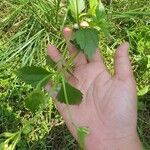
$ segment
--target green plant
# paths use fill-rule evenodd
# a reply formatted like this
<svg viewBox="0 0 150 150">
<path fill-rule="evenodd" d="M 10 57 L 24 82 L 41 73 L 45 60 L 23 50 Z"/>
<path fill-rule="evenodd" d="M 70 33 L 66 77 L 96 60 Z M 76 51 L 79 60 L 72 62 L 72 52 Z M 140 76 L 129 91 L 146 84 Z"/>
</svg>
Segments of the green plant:
<svg viewBox="0 0 150 150">
<path fill-rule="evenodd" d="M 28 84 L 31 84 L 35 88 L 33 92 L 32 91 L 26 100 L 25 99 L 25 104 L 26 108 L 30 110 L 33 114 L 40 110 L 43 110 L 48 102 L 48 101 L 55 91 L 58 93 L 57 100 L 68 105 L 76 105 L 81 103 L 82 97 L 82 93 L 77 89 L 70 85 L 65 78 L 65 73 L 70 73 L 70 68 L 73 61 L 78 54 L 78 52 L 67 61 L 65 57 L 66 51 L 64 51 L 61 59 L 56 64 L 48 55 L 46 58 L 48 67 L 45 69 L 40 67 L 32 66 L 26 66 L 18 70 L 17 75 L 21 79 Z M 72 41 L 81 52 L 82 50 L 89 60 L 95 52 L 98 47 L 99 43 L 99 36 L 101 28 L 101 24 L 107 24 L 106 19 L 106 15 L 104 7 L 102 3 L 97 1 L 89 1 L 89 5 L 87 10 L 84 1 L 70 0 L 69 5 L 68 12 L 74 20 L 73 23 L 75 28 L 73 36 Z M 85 137 L 84 133 L 85 129 L 84 130 L 80 127 L 76 127 L 78 131 L 79 135 L 79 142 L 81 137 L 82 142 L 80 142 L 81 148 L 84 148 L 84 142 L 83 142 Z M 43 88 L 47 85 L 49 81 L 54 84 L 53 85 L 46 95 Z M 86 19 L 90 21 L 82 22 Z M 87 26 L 81 25 L 86 23 L 87 23 Z M 68 109 L 68 113 L 72 114 L 71 113 Z M 65 64 L 62 62 L 66 62 Z"/>
<path fill-rule="evenodd" d="M 115 47 L 124 40 L 130 41 L 130 54 L 137 83 L 138 89 L 138 93 L 142 98 L 149 90 L 149 54 L 149 42 L 150 44 L 149 35 L 149 2 L 146 0 L 140 0 L 132 1 L 120 0 L 109 1 L 103 0 L 108 18 L 109 22 L 105 24 L 107 18 L 103 19 L 103 23 L 99 23 L 101 27 L 96 27 L 97 26 L 92 24 L 93 17 L 87 13 L 89 6 L 86 2 L 85 8 L 79 18 L 79 23 L 72 17 L 70 8 L 68 10 L 68 3 L 62 1 L 48 0 L 33 0 L 32 2 L 28 0 L 3 0 L 0 4 L 1 11 L 0 16 L 3 19 L 0 19 L 0 65 L 2 66 L 0 69 L 0 90 L 1 108 L 2 106 L 0 122 L 1 132 L 8 131 L 12 133 L 17 130 L 21 130 L 26 123 L 24 120 L 29 120 L 35 116 L 24 106 L 24 100 L 27 94 L 33 90 L 30 86 L 18 81 L 14 73 L 18 68 L 26 65 L 31 66 L 35 65 L 38 66 L 45 66 L 45 57 L 44 53 L 47 43 L 55 44 L 63 53 L 66 48 L 65 43 L 61 35 L 61 31 L 65 24 L 75 27 L 74 31 L 78 31 L 75 29 L 85 29 L 80 27 L 80 23 L 86 21 L 90 27 L 95 27 L 100 34 L 100 48 L 108 67 L 112 72 L 112 57 Z M 51 137 L 51 128 L 62 122 L 55 109 L 48 105 L 48 109 L 44 110 L 44 115 L 41 113 L 39 117 L 35 120 L 40 120 L 41 122 L 37 121 L 33 123 L 34 129 L 27 135 L 22 134 L 21 139 L 25 139 L 27 147 L 35 147 L 41 145 L 36 149 L 46 149 L 45 147 L 53 145 L 52 148 L 57 149 L 54 145 L 60 143 L 60 148 L 69 149 L 69 145 L 75 146 L 72 138 L 68 135 L 66 129 L 61 136 L 61 140 L 57 140 L 55 133 L 53 136 L 55 137 L 53 141 L 51 139 L 51 145 L 49 145 L 49 139 L 45 142 L 42 138 L 49 132 Z M 147 145 L 149 145 L 149 124 L 148 126 L 149 118 L 149 96 L 139 99 L 139 109 L 138 130 L 142 140 Z M 109 35 L 107 31 L 109 25 L 114 25 L 110 28 L 111 36 L 109 40 L 104 38 L 104 34 Z M 51 72 L 53 68 L 47 66 L 46 69 Z M 95 7 L 95 0 L 93 0 L 90 5 Z M 74 39 L 71 41 L 78 46 Z M 54 119 L 56 121 L 56 125 L 52 123 Z M 65 144 L 65 138 L 69 142 Z M 50 60 L 50 66 L 53 66 Z M 54 78 L 57 76 L 53 73 Z M 56 133 L 59 135 L 60 130 Z M 17 145 L 24 142 L 19 142 Z M 91 15 L 94 12 L 90 12 Z M 51 99 L 49 102 L 52 103 Z M 64 55 L 65 58 L 66 53 Z"/>
</svg>

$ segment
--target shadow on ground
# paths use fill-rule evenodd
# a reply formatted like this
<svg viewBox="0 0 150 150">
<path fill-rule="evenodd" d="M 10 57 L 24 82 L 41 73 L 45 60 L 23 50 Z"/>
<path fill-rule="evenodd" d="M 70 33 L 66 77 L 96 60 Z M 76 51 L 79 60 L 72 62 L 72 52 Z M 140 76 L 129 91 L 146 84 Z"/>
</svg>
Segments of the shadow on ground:
<svg viewBox="0 0 150 150">
<path fill-rule="evenodd" d="M 67 129 L 68 128 L 64 125 L 66 124 L 61 124 L 61 125 L 53 127 L 48 135 L 46 135 L 43 139 L 36 141 L 38 142 L 33 143 L 31 147 L 30 146 L 30 150 L 79 150 L 78 144 L 77 143 L 70 133 Z"/>
<path fill-rule="evenodd" d="M 139 111 L 138 112 L 138 131 L 141 138 L 141 140 L 146 148 L 146 150 L 149 150 L 150 148 L 150 91 L 148 92 L 147 93 L 147 94 L 138 97 L 138 101 L 140 105 L 139 107 L 140 107 Z"/>
</svg>

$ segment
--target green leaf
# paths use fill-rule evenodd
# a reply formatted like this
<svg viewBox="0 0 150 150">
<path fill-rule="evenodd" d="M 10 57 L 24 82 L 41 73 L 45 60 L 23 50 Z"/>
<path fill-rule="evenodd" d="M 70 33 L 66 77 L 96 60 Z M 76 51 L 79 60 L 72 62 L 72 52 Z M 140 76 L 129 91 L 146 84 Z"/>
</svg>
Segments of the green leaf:
<svg viewBox="0 0 150 150">
<path fill-rule="evenodd" d="M 16 146 L 21 139 L 21 135 L 19 131 L 17 134 L 16 132 L 16 134 L 13 138 L 13 140 L 11 144 L 10 144 L 8 149 L 6 150 L 15 150 Z"/>
<path fill-rule="evenodd" d="M 64 91 L 63 85 L 62 85 L 60 90 L 59 91 L 57 96 L 57 100 L 60 102 L 67 104 L 67 102 L 68 99 L 68 104 L 73 105 L 80 104 L 82 100 L 82 95 L 81 91 L 75 88 L 71 85 L 69 83 L 65 82 L 65 90 L 67 91 L 65 91 L 67 95 L 67 99 L 67 100 L 66 99 L 66 97 Z"/>
<path fill-rule="evenodd" d="M 71 11 L 72 16 L 75 16 L 75 18 L 78 18 L 79 14 L 85 9 L 85 0 L 69 0 L 69 7 Z"/>
<path fill-rule="evenodd" d="M 87 58 L 91 58 L 96 51 L 96 48 L 98 48 L 99 42 L 99 33 L 96 29 L 92 28 L 83 28 L 85 29 L 80 29 L 75 32 L 75 37 L 74 35 L 75 41 L 79 46 L 82 51 L 84 51 L 84 53 L 89 57 Z"/>
<path fill-rule="evenodd" d="M 34 87 L 38 85 L 38 82 L 39 84 L 42 80 L 41 86 L 44 86 L 48 83 L 49 79 L 48 77 L 50 76 L 50 72 L 49 72 L 46 70 L 40 67 L 32 66 L 26 66 L 24 67 L 19 69 L 17 73 L 17 76 L 22 80 L 28 84 L 30 84 Z M 45 80 L 42 79 L 46 78 L 45 79 Z"/>
<path fill-rule="evenodd" d="M 35 90 L 37 91 L 34 91 L 31 93 L 30 94 L 25 101 L 25 104 L 26 108 L 27 108 L 33 113 L 37 112 L 40 108 L 44 108 L 46 105 L 48 101 L 48 97 L 44 94 L 45 93 L 39 90 Z"/>
<path fill-rule="evenodd" d="M 31 124 L 29 124 L 24 127 L 22 132 L 24 132 L 22 133 L 26 135 L 29 134 L 32 130 L 33 128 Z"/>
<path fill-rule="evenodd" d="M 101 2 L 97 5 L 96 10 L 96 12 L 95 10 L 97 20 L 100 20 L 106 18 L 106 14 L 104 6 Z"/>
<path fill-rule="evenodd" d="M 102 2 L 100 1 L 96 7 L 95 11 L 95 15 L 93 15 L 93 19 L 90 23 L 91 26 L 96 26 L 98 30 L 104 33 L 107 38 L 110 34 L 109 33 L 110 23 L 107 18 L 106 11 L 105 13 L 105 8 Z"/>
<path fill-rule="evenodd" d="M 8 143 L 3 142 L 1 143 L 0 144 L 0 150 L 8 150 Z"/>
<path fill-rule="evenodd" d="M 77 130 L 78 141 L 80 146 L 80 149 L 83 150 L 85 149 L 85 139 L 88 134 L 89 134 L 89 129 L 85 127 L 78 127 Z"/>
<path fill-rule="evenodd" d="M 150 55 L 149 56 L 148 54 L 147 59 L 148 57 L 147 68 L 150 68 Z"/>
<path fill-rule="evenodd" d="M 0 138 L 3 137 L 7 138 L 13 136 L 15 134 L 8 132 L 4 132 L 0 134 Z"/>
<path fill-rule="evenodd" d="M 148 93 L 150 86 L 148 85 L 138 90 L 138 96 L 142 96 L 146 94 L 147 93 Z"/>
<path fill-rule="evenodd" d="M 95 11 L 98 4 L 98 0 L 89 0 L 89 8 L 90 6 L 89 12 L 91 15 L 95 15 Z"/>
<path fill-rule="evenodd" d="M 138 110 L 143 110 L 144 111 L 146 109 L 145 105 L 143 101 L 139 101 L 138 99 Z"/>
<path fill-rule="evenodd" d="M 57 63 L 53 61 L 51 57 L 47 55 L 46 58 L 46 64 L 51 66 L 53 69 L 55 67 Z"/>
</svg>

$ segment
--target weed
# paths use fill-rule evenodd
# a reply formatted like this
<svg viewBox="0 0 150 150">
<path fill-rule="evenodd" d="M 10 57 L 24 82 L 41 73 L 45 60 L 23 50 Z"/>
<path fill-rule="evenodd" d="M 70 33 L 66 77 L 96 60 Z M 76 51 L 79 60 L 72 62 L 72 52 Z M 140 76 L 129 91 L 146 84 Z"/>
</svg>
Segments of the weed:
<svg viewBox="0 0 150 150">
<path fill-rule="evenodd" d="M 48 0 L 34 0 L 31 2 L 27 0 L 3 0 L 0 4 L 0 18 L 1 16 L 0 25 L 0 80 L 1 100 L 0 123 L 1 133 L 8 132 L 10 133 L 9 138 L 3 137 L 2 143 L 3 142 L 13 136 L 15 142 L 14 143 L 18 148 L 23 147 L 27 149 L 78 149 L 77 145 L 66 129 L 63 125 L 63 121 L 50 100 L 48 105 L 44 109 L 29 126 L 23 134 L 21 134 L 21 139 L 18 131 L 21 131 L 29 121 L 33 118 L 33 114 L 27 110 L 25 103 L 25 99 L 28 93 L 34 89 L 29 85 L 26 85 L 18 80 L 15 75 L 17 69 L 21 67 L 34 65 L 44 67 L 46 64 L 45 53 L 44 53 L 48 43 L 56 45 L 60 50 L 62 52 L 66 51 L 66 45 L 61 33 L 63 27 L 66 25 L 72 26 L 72 22 L 79 24 L 79 23 L 83 18 L 76 15 L 76 19 L 71 18 L 67 8 L 67 3 L 63 1 Z M 106 61 L 108 68 L 113 72 L 112 66 L 113 66 L 112 56 L 117 45 L 126 40 L 130 42 L 130 54 L 134 72 L 136 77 L 139 100 L 139 106 L 138 129 L 141 139 L 148 150 L 150 146 L 149 139 L 149 131 L 150 127 L 149 122 L 150 115 L 149 114 L 150 107 L 149 100 L 149 94 L 150 74 L 150 53 L 149 49 L 150 45 L 150 33 L 149 29 L 150 25 L 150 3 L 146 0 L 128 0 L 130 1 L 122 0 L 116 0 L 114 1 L 103 1 L 105 5 L 105 9 L 109 26 L 105 29 L 105 24 L 101 23 L 101 28 L 99 29 L 100 35 L 100 47 Z M 107 31 L 108 27 L 110 37 L 106 38 L 107 32 L 101 32 L 103 31 Z M 82 44 L 77 43 L 82 49 Z M 64 83 L 66 87 L 68 86 Z"/>
</svg>

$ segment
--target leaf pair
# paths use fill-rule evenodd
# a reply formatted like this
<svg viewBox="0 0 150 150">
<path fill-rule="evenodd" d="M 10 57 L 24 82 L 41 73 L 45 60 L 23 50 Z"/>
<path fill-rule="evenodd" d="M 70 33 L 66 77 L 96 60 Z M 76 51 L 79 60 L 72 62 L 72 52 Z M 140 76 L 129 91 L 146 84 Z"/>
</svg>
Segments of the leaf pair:
<svg viewBox="0 0 150 150">
<path fill-rule="evenodd" d="M 28 84 L 30 84 L 34 87 L 36 87 L 36 89 L 32 92 L 29 95 L 25 101 L 25 105 L 30 111 L 34 113 L 40 109 L 45 107 L 47 103 L 49 98 L 45 94 L 41 89 L 41 88 L 46 86 L 51 79 L 53 75 L 50 72 L 43 68 L 34 66 L 26 66 L 18 70 L 17 74 L 19 78 Z M 81 102 L 82 98 L 82 93 L 77 89 L 65 81 L 65 91 L 62 82 L 61 85 L 59 92 L 58 90 L 57 100 L 62 103 L 73 105 L 78 104 Z M 65 93 L 67 93 L 67 101 L 66 98 Z M 60 84 L 56 85 L 59 86 Z M 52 92 L 54 92 L 53 90 Z"/>
<path fill-rule="evenodd" d="M 88 13 L 93 16 L 96 16 L 97 21 L 98 20 L 103 19 L 106 15 L 104 6 L 101 1 L 97 0 L 89 0 L 89 8 Z M 86 7 L 85 2 L 85 0 L 69 0 L 69 8 L 71 12 L 72 16 L 73 17 L 78 19 L 81 14 Z M 79 20 L 75 20 L 78 22 L 79 22 Z"/>
</svg>

